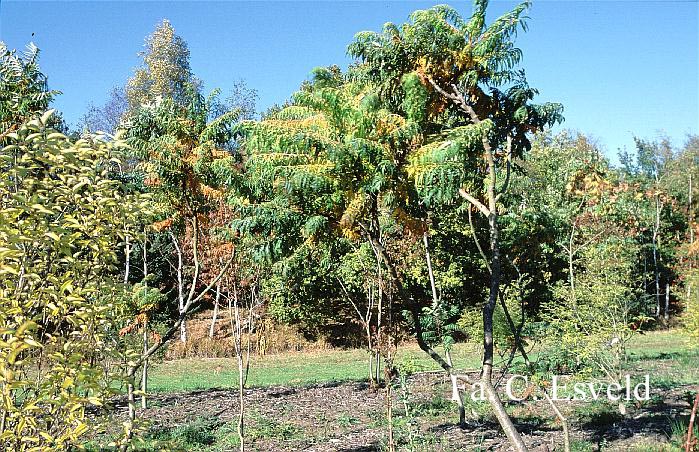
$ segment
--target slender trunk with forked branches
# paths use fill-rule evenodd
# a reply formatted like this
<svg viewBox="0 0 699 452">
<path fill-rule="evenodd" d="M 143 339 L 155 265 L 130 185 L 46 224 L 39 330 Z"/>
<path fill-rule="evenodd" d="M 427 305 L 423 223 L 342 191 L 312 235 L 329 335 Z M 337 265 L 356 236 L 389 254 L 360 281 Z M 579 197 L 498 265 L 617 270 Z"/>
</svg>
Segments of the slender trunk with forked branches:
<svg viewBox="0 0 699 452">
<path fill-rule="evenodd" d="M 497 166 L 494 147 L 486 136 L 481 139 L 486 167 L 486 198 L 487 206 L 463 188 L 459 190 L 460 196 L 473 205 L 487 219 L 490 236 L 490 269 L 491 277 L 489 297 L 483 308 L 483 338 L 484 354 L 481 372 L 481 382 L 486 393 L 491 406 L 498 421 L 513 447 L 518 451 L 526 451 L 527 449 L 520 435 L 506 411 L 492 382 L 494 350 L 493 329 L 493 316 L 500 293 L 501 275 L 501 261 L 499 237 L 499 218 L 497 204 L 500 198 L 506 191 L 509 184 L 511 172 L 512 148 L 512 137 L 508 132 L 504 153 L 505 179 L 501 187 L 497 188 Z M 473 124 L 478 124 L 482 121 L 471 104 L 458 89 L 455 84 L 451 86 L 452 91 L 448 92 L 432 80 L 428 79 L 436 91 L 450 100 L 468 115 Z"/>
<path fill-rule="evenodd" d="M 370 279 L 365 286 L 366 306 L 360 306 L 355 300 L 340 278 L 336 278 L 345 296 L 357 315 L 357 319 L 363 328 L 367 343 L 368 361 L 368 379 L 370 387 L 374 388 L 378 381 L 374 367 L 374 362 L 378 367 L 378 361 L 376 361 L 376 356 L 378 352 L 372 331 L 372 322 L 375 312 L 375 308 L 380 295 L 380 288 L 375 287 L 375 282 Z M 376 325 L 377 334 L 381 324 Z M 380 313 L 379 313 L 377 321 L 380 322 Z M 381 309 L 380 302 L 378 308 Z"/>
<path fill-rule="evenodd" d="M 215 286 L 226 273 L 234 261 L 234 254 L 229 258 L 209 284 L 197 292 L 197 287 L 201 270 L 201 264 L 199 259 L 198 246 L 199 223 L 195 216 L 192 220 L 193 234 L 193 249 L 194 273 L 189 290 L 176 320 L 157 341 L 145 348 L 138 359 L 128 362 L 126 378 L 127 383 L 128 417 L 126 428 L 127 432 L 124 444 L 120 447 L 120 451 L 126 451 L 133 436 L 133 430 L 136 416 L 134 396 L 135 376 L 138 369 L 179 331 L 183 322 L 193 309 Z"/>
<path fill-rule="evenodd" d="M 243 327 L 241 318 L 240 307 L 237 285 L 234 281 L 233 286 L 233 296 L 229 298 L 228 308 L 231 327 L 233 334 L 238 374 L 238 398 L 239 408 L 237 422 L 237 427 L 239 442 L 239 450 L 242 452 L 245 450 L 244 431 L 244 382 L 245 378 L 242 341 L 243 331 Z"/>
<path fill-rule="evenodd" d="M 244 392 L 250 367 L 252 334 L 255 330 L 255 311 L 260 307 L 260 300 L 258 294 L 258 287 L 256 282 L 250 284 L 247 296 L 239 292 L 237 281 L 232 281 L 232 295 L 228 294 L 228 310 L 230 326 L 232 332 L 237 365 L 238 381 L 238 398 L 239 408 L 237 418 L 237 428 L 239 443 L 239 451 L 244 452 L 245 448 L 245 403 Z"/>
</svg>

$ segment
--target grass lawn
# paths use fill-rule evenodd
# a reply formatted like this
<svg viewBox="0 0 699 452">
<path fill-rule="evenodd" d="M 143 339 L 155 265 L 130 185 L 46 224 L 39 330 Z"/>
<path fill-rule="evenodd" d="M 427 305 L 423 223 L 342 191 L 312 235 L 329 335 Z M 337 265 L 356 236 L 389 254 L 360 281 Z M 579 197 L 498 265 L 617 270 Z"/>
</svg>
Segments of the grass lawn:
<svg viewBox="0 0 699 452">
<path fill-rule="evenodd" d="M 303 386 L 310 384 L 365 379 L 368 373 L 367 364 L 368 353 L 364 350 L 323 350 L 325 351 L 293 352 L 261 357 L 253 356 L 248 385 L 254 387 L 277 385 Z M 629 362 L 635 373 L 651 372 L 652 378 L 660 385 L 674 386 L 678 384 L 699 383 L 699 349 L 689 349 L 685 337 L 674 331 L 658 331 L 635 336 L 629 347 Z M 235 388 L 237 384 L 237 360 L 230 358 L 185 359 L 162 362 L 154 366 L 150 373 L 149 389 L 154 392 L 174 392 L 216 388 Z M 398 349 L 395 362 L 408 366 L 413 370 L 438 370 L 439 366 L 414 344 L 403 344 Z M 481 358 L 478 346 L 468 344 L 457 344 L 452 353 L 455 365 L 461 369 L 475 369 L 479 367 Z"/>
<path fill-rule="evenodd" d="M 275 385 L 285 385 L 300 386 L 311 384 L 366 379 L 368 372 L 368 352 L 362 349 L 342 350 L 291 352 L 260 357 L 252 356 L 248 387 L 257 387 Z M 149 389 L 154 392 L 173 392 L 215 388 L 237 388 L 237 361 L 233 358 L 207 358 L 205 359 L 185 359 L 165 361 L 154 366 L 149 375 Z M 436 370 L 440 368 L 415 344 L 404 344 L 397 349 L 396 362 L 410 366 L 412 370 Z M 479 366 L 480 356 L 477 347 L 469 344 L 457 344 L 451 355 L 459 368 L 475 369 Z"/>
</svg>

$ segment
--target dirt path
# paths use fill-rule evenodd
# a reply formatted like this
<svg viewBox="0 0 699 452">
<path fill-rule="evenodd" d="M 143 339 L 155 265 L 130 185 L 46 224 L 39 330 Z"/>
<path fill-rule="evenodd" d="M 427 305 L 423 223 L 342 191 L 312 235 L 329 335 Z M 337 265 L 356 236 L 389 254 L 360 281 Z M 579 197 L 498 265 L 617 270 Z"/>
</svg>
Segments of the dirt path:
<svg viewBox="0 0 699 452">
<path fill-rule="evenodd" d="M 253 450 L 276 451 L 365 451 L 382 450 L 387 438 L 386 403 L 385 392 L 372 390 L 366 384 L 348 382 L 298 388 L 284 387 L 255 388 L 244 391 L 247 408 L 248 433 Z M 410 378 L 408 407 L 413 415 L 407 417 L 400 394 L 395 394 L 393 405 L 396 421 L 395 433 L 397 441 L 412 450 L 446 451 L 461 450 L 508 450 L 504 437 L 499 432 L 497 425 L 479 405 L 468 406 L 469 421 L 466 430 L 455 426 L 456 410 L 449 400 L 450 389 L 445 377 L 433 373 L 415 374 Z M 580 450 L 633 450 L 636 445 L 657 446 L 668 443 L 673 419 L 689 413 L 688 393 L 699 389 L 696 385 L 655 392 L 650 403 L 630 407 L 625 417 L 608 411 L 596 412 L 583 406 L 584 402 L 562 403 L 560 407 L 571 419 L 572 436 L 575 441 L 587 441 Z M 139 411 L 139 417 L 152 420 L 151 429 L 167 430 L 203 421 L 233 426 L 238 408 L 237 392 L 233 390 L 207 390 L 183 393 L 157 394 L 150 396 L 150 408 Z M 518 427 L 532 451 L 562 450 L 562 435 L 560 425 L 553 417 L 545 401 L 534 401 L 512 407 Z M 234 448 L 214 445 L 208 450 L 234 450 Z"/>
</svg>

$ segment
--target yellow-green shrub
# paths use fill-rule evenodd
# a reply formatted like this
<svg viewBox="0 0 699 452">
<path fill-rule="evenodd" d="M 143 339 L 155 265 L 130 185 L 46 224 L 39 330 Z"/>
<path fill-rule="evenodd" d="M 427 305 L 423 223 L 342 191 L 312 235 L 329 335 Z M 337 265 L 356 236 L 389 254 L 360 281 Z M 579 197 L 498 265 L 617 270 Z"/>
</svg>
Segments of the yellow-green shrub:
<svg viewBox="0 0 699 452">
<path fill-rule="evenodd" d="M 6 136 L 9 145 L 0 150 L 0 385 L 2 405 L 0 416 L 0 447 L 4 450 L 31 450 L 64 449 L 82 442 L 80 438 L 92 428 L 85 419 L 85 409 L 90 406 L 100 406 L 110 394 L 110 385 L 116 376 L 104 364 L 112 358 L 118 359 L 119 345 L 114 338 L 124 289 L 114 281 L 117 248 L 124 230 L 131 222 L 138 206 L 109 175 L 117 162 L 111 158 L 120 141 L 107 142 L 95 139 L 72 142 L 65 136 L 47 127 L 53 113 L 49 111 Z"/>
<path fill-rule="evenodd" d="M 691 270 L 687 276 L 685 282 L 685 286 L 690 288 L 681 293 L 683 301 L 686 307 L 685 312 L 682 317 L 683 327 L 689 336 L 692 345 L 699 346 L 699 271 L 695 270 Z"/>
</svg>

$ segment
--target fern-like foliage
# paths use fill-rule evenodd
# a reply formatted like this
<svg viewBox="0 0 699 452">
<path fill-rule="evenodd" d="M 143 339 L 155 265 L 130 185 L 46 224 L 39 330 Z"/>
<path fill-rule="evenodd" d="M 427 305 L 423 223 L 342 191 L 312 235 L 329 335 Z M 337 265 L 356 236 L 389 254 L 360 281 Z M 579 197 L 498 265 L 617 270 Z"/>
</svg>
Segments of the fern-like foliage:
<svg viewBox="0 0 699 452">
<path fill-rule="evenodd" d="M 19 54 L 13 50 L 9 50 L 4 43 L 0 41 L 0 134 L 30 119 L 40 113 L 47 110 L 52 99 L 61 92 L 48 89 L 47 78 L 41 71 L 38 64 L 39 50 L 33 43 L 29 43 L 24 51 Z"/>
<path fill-rule="evenodd" d="M 264 120 L 243 122 L 236 130 L 245 137 L 245 170 L 248 182 L 248 202 L 260 209 L 268 203 L 279 204 L 283 198 L 285 206 L 298 214 L 294 228 L 297 240 L 313 240 L 328 234 L 338 234 L 347 239 L 357 239 L 362 233 L 362 224 L 368 222 L 367 213 L 374 201 L 391 214 L 410 196 L 411 186 L 404 171 L 406 150 L 416 147 L 416 130 L 410 121 L 384 108 L 372 84 L 356 81 L 332 68 L 319 68 L 314 71 L 314 78 L 295 94 L 291 104 L 267 116 Z M 294 243 L 281 244 L 282 238 L 291 239 L 278 230 L 278 218 L 268 218 L 266 229 L 260 230 L 261 246 L 268 250 L 293 249 Z M 263 220 L 258 218 L 254 221 L 258 227 Z"/>
<path fill-rule="evenodd" d="M 530 3 L 524 2 L 489 24 L 485 21 L 487 0 L 477 0 L 474 5 L 472 16 L 466 21 L 451 7 L 441 5 L 412 13 L 409 22 L 399 27 L 390 23 L 385 25 L 382 32 L 364 32 L 357 34 L 348 52 L 361 60 L 356 76 L 375 84 L 383 102 L 393 111 L 408 119 L 419 132 L 422 146 L 409 155 L 411 174 L 426 203 L 450 203 L 456 199 L 459 188 L 466 188 L 477 196 L 483 190 L 486 165 L 482 158 L 485 141 L 493 150 L 496 167 L 501 168 L 530 149 L 527 133 L 539 130 L 562 120 L 560 104 L 535 105 L 530 102 L 538 92 L 527 84 L 524 72 L 518 68 L 523 53 L 513 44 L 518 30 L 526 28 L 526 12 Z"/>
</svg>

